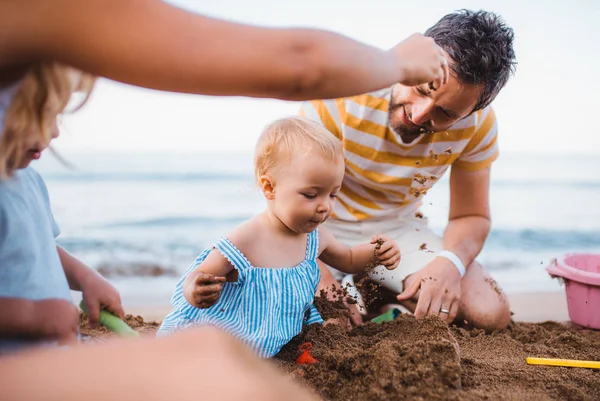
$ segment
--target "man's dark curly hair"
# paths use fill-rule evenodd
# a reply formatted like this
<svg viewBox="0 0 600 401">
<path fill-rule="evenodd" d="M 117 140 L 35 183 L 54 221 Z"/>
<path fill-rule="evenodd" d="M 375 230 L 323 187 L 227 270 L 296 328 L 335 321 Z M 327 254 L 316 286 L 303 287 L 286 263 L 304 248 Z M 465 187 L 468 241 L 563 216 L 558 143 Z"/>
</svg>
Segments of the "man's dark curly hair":
<svg viewBox="0 0 600 401">
<path fill-rule="evenodd" d="M 475 106 L 474 111 L 480 110 L 490 104 L 505 85 L 510 77 L 514 72 L 516 64 L 515 53 L 513 49 L 514 32 L 499 16 L 491 12 L 481 11 L 460 10 L 445 16 L 425 32 L 425 36 L 433 38 L 435 42 L 447 52 L 450 57 L 449 66 L 455 77 L 463 84 L 483 86 L 483 90 Z"/>
</svg>

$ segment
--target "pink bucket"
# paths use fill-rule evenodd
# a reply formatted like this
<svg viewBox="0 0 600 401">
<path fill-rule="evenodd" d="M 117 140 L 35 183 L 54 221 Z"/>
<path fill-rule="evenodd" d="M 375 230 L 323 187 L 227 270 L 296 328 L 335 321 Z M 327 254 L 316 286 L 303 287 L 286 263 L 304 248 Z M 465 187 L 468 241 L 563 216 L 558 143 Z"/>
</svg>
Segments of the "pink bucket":
<svg viewBox="0 0 600 401">
<path fill-rule="evenodd" d="M 546 269 L 549 274 L 554 277 L 559 277 L 563 279 L 565 284 L 569 315 L 573 323 L 583 327 L 594 329 L 600 329 L 600 254 L 567 254 L 561 259 L 553 261 Z"/>
</svg>

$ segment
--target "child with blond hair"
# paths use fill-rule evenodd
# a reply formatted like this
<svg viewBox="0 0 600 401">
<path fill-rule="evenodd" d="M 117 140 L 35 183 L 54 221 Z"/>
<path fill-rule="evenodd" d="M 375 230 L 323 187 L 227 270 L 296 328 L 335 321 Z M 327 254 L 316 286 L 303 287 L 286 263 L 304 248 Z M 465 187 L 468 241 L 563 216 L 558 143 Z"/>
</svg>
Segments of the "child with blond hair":
<svg viewBox="0 0 600 401">
<path fill-rule="evenodd" d="M 320 226 L 330 215 L 344 176 L 344 164 L 341 142 L 328 131 L 315 123 L 301 117 L 291 117 L 275 121 L 264 130 L 258 141 L 255 156 L 255 171 L 258 184 L 266 199 L 266 210 L 235 228 L 231 233 L 203 251 L 189 267 L 177 285 L 171 301 L 174 309 L 164 320 L 158 332 L 159 336 L 184 328 L 200 325 L 214 325 L 233 334 L 249 345 L 262 357 L 271 357 L 301 331 L 303 324 L 320 323 L 324 322 L 313 304 L 320 276 L 317 258 L 350 274 L 364 271 L 372 261 L 394 270 L 400 259 L 400 252 L 395 242 L 385 237 L 375 237 L 371 243 L 348 247 L 336 240 L 328 230 Z M 382 246 L 376 250 L 378 239 Z"/>
<path fill-rule="evenodd" d="M 0 354 L 37 346 L 74 343 L 78 341 L 79 321 L 79 310 L 72 302 L 70 290 L 82 291 L 92 325 L 97 323 L 101 309 L 105 308 L 123 318 L 123 313 L 118 292 L 111 284 L 56 243 L 60 231 L 53 218 L 47 188 L 42 178 L 30 165 L 33 160 L 39 159 L 52 140 L 58 136 L 57 116 L 62 113 L 74 92 L 89 94 L 94 81 L 93 77 L 55 63 L 34 66 L 15 83 L 0 92 Z"/>
</svg>

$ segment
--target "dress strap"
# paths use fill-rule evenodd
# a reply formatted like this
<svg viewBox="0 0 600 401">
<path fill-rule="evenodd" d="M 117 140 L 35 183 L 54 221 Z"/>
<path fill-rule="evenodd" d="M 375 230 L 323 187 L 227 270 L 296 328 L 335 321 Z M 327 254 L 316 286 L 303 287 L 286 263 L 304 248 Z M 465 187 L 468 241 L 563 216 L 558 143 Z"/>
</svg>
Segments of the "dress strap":
<svg viewBox="0 0 600 401">
<path fill-rule="evenodd" d="M 307 241 L 306 260 L 312 261 L 318 259 L 319 243 L 319 238 L 318 229 L 316 229 L 309 233 L 308 236 Z"/>
<path fill-rule="evenodd" d="M 219 250 L 228 261 L 241 273 L 252 266 L 248 260 L 243 254 L 230 240 L 223 236 L 215 245 L 214 247 Z"/>
</svg>

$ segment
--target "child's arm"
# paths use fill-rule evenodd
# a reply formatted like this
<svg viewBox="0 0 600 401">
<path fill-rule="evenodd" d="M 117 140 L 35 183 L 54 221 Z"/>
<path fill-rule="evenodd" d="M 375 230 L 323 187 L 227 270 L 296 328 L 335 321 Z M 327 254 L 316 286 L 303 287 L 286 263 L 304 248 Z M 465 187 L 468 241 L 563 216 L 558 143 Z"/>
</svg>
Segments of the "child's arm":
<svg viewBox="0 0 600 401">
<path fill-rule="evenodd" d="M 399 249 L 394 241 L 384 236 L 374 236 L 370 244 L 361 244 L 353 247 L 349 247 L 337 240 L 330 231 L 323 227 L 319 228 L 320 239 L 323 249 L 319 257 L 321 261 L 328 265 L 346 273 L 353 274 L 361 272 L 371 265 L 384 265 L 388 270 L 392 270 L 396 268 L 400 260 L 400 253 Z M 378 241 L 382 243 L 377 247 Z"/>
<path fill-rule="evenodd" d="M 121 303 L 119 292 L 105 279 L 94 270 L 90 268 L 63 248 L 57 245 L 57 250 L 66 276 L 70 287 L 73 290 L 82 292 L 84 302 L 88 310 L 90 325 L 93 327 L 97 324 L 101 309 L 105 308 L 120 318 L 124 318 L 124 312 Z"/>
<path fill-rule="evenodd" d="M 147 88 L 196 94 L 266 97 L 272 97 L 289 100 L 303 100 L 349 96 L 380 89 L 399 82 L 411 85 L 447 79 L 448 69 L 443 52 L 432 39 L 416 34 L 387 52 L 332 32 L 315 29 L 259 27 L 206 17 L 187 11 L 163 1 L 139 0 L 53 0 L 0 1 L 0 67 L 19 66 L 39 60 L 55 60 L 96 75 Z"/>
<path fill-rule="evenodd" d="M 24 339 L 35 339 L 46 338 L 50 340 L 56 340 L 60 343 L 67 344 L 77 342 L 77 337 L 79 325 L 79 311 L 70 301 L 59 299 L 51 299 L 35 301 L 19 298 L 0 297 L 0 337 Z"/>
<path fill-rule="evenodd" d="M 226 277 L 234 268 L 231 264 L 220 252 L 213 250 L 206 258 L 203 262 L 198 265 L 195 270 L 188 274 L 183 284 L 183 294 L 187 301 L 192 305 L 198 308 L 207 308 L 213 305 L 219 298 L 222 288 L 223 283 L 226 281 Z"/>
</svg>

